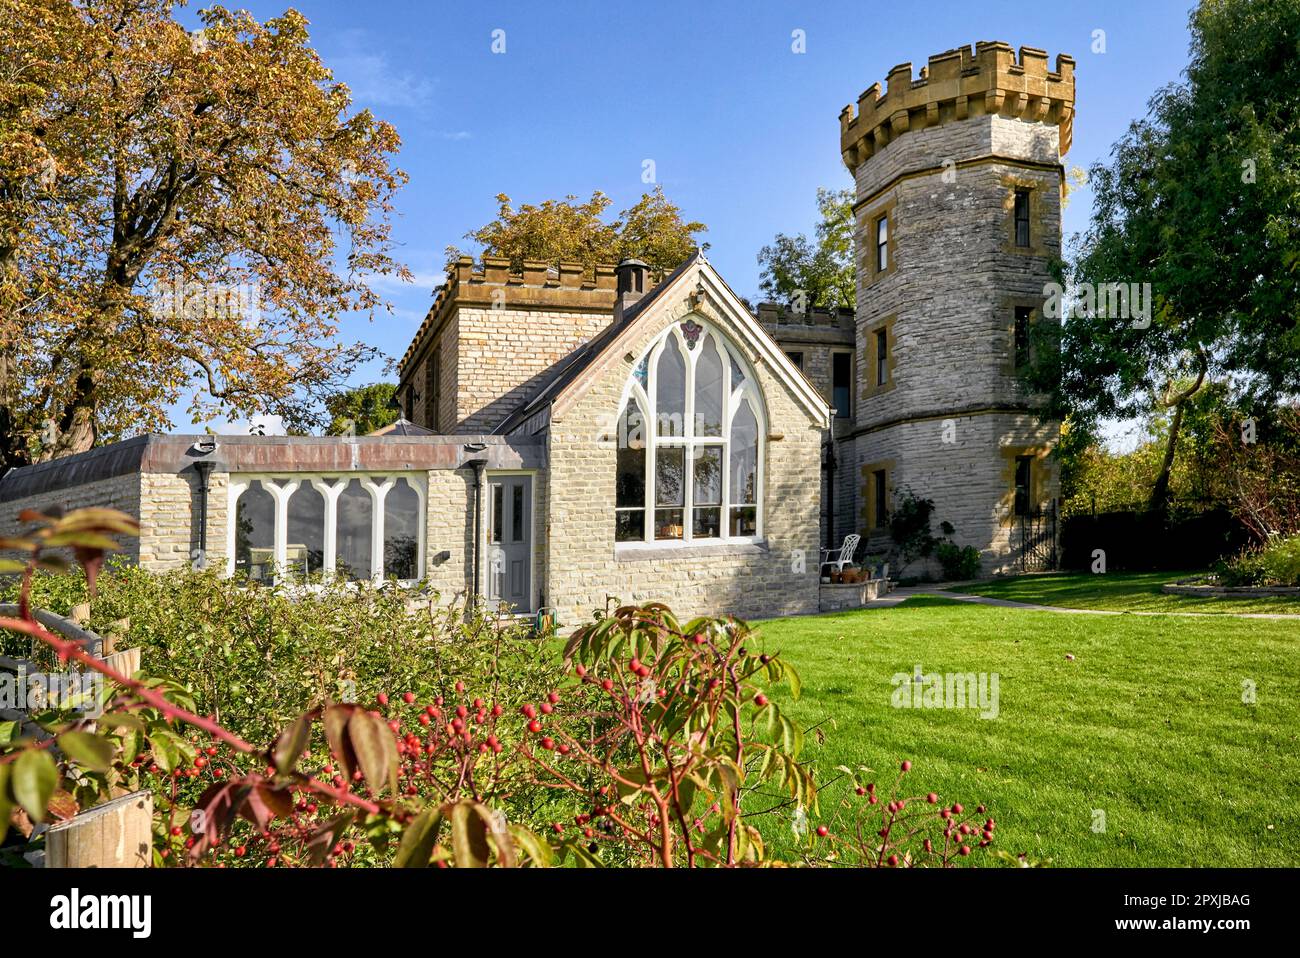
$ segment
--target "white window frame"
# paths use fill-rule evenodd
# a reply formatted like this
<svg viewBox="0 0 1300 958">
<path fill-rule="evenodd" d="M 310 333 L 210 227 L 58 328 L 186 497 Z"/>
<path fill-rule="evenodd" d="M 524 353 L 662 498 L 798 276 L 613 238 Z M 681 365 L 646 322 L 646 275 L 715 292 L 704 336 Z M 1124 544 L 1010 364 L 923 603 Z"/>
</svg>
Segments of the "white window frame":
<svg viewBox="0 0 1300 958">
<path fill-rule="evenodd" d="M 274 536 L 274 563 L 277 571 L 287 567 L 287 524 L 289 501 L 295 490 L 308 483 L 320 492 L 325 502 L 322 569 L 326 580 L 333 580 L 336 571 L 337 531 L 337 507 L 339 496 L 353 479 L 360 479 L 362 488 L 370 494 L 372 508 L 371 581 L 377 583 L 384 581 L 384 504 L 388 492 L 402 478 L 419 498 L 417 565 L 416 579 L 397 580 L 401 585 L 410 586 L 424 578 L 428 510 L 426 473 L 398 471 L 377 473 L 314 473 L 292 472 L 264 473 L 232 473 L 228 483 L 227 536 L 227 576 L 235 573 L 236 523 L 238 498 L 257 480 L 275 501 Z"/>
<path fill-rule="evenodd" d="M 618 408 L 619 429 L 629 402 L 637 402 L 646 434 L 646 464 L 643 539 L 616 541 L 617 550 L 700 547 L 725 543 L 759 543 L 764 541 L 765 525 L 764 491 L 767 430 L 766 411 L 754 371 L 744 352 L 724 333 L 698 316 L 689 316 L 667 328 L 637 361 L 622 394 Z M 655 539 L 656 453 L 660 446 L 685 448 L 683 486 L 683 536 L 679 539 Z M 696 448 L 706 446 L 721 447 L 722 473 L 721 518 L 718 537 L 694 537 L 694 465 Z M 686 361 L 683 436 L 658 436 L 658 409 L 651 398 L 657 395 L 657 367 L 666 344 L 674 341 Z M 707 339 L 712 339 L 723 365 L 722 435 L 695 435 L 695 370 Z M 755 503 L 732 503 L 731 499 L 731 435 L 734 416 L 747 399 L 756 421 Z M 730 536 L 732 508 L 752 506 L 755 510 L 755 535 Z M 703 329 L 694 349 L 689 348 L 680 326 L 692 320 Z M 745 376 L 739 385 L 732 382 L 731 358 L 735 359 Z M 643 389 L 635 372 L 644 360 L 647 364 L 647 383 Z M 615 508 L 615 512 L 630 511 L 637 507 Z"/>
</svg>

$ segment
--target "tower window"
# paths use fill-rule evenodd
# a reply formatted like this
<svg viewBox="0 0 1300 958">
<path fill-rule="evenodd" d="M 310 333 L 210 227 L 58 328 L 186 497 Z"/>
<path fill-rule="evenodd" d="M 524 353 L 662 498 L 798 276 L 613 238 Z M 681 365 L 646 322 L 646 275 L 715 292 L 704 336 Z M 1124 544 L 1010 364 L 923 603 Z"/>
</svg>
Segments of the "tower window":
<svg viewBox="0 0 1300 958">
<path fill-rule="evenodd" d="M 876 221 L 876 269 L 878 273 L 885 271 L 888 267 L 888 257 L 889 223 L 887 214 Z"/>
<path fill-rule="evenodd" d="M 1031 307 L 1023 306 L 1016 306 L 1014 313 L 1014 356 L 1015 368 L 1020 369 L 1028 365 L 1030 356 L 1029 339 L 1029 328 L 1031 317 Z"/>
<path fill-rule="evenodd" d="M 876 348 L 876 381 L 878 386 L 887 384 L 889 378 L 888 367 L 888 339 L 887 330 L 882 329 L 875 332 Z"/>
<path fill-rule="evenodd" d="M 837 418 L 849 418 L 852 413 L 852 354 L 847 352 L 837 352 L 832 354 L 832 398 Z"/>
<path fill-rule="evenodd" d="M 804 353 L 797 351 L 787 351 L 785 354 L 800 371 L 804 371 Z"/>
<path fill-rule="evenodd" d="M 1030 195 L 1028 189 L 1016 189 L 1014 195 L 1014 214 L 1015 243 L 1017 247 L 1026 248 L 1030 246 Z"/>
<path fill-rule="evenodd" d="M 1015 516 L 1028 516 L 1031 508 L 1031 484 L 1033 455 L 1026 455 L 1016 457 L 1015 500 Z"/>
<path fill-rule="evenodd" d="M 887 477 L 886 470 L 881 469 L 873 472 L 874 518 L 874 528 L 883 528 L 887 520 Z"/>
</svg>

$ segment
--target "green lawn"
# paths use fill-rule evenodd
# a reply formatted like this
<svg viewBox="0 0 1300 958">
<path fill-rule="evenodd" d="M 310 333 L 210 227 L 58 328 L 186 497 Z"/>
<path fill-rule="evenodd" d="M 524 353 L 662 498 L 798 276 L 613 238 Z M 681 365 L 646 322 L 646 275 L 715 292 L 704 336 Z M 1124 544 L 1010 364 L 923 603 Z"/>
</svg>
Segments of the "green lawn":
<svg viewBox="0 0 1300 958">
<path fill-rule="evenodd" d="M 1168 595 L 1161 592 L 1162 585 L 1188 577 L 1194 573 L 1160 572 L 1127 573 L 1116 572 L 1097 575 L 1085 573 L 1052 573 L 1015 576 L 958 588 L 953 591 L 1029 603 L 1070 608 L 1133 611 L 1220 613 L 1279 613 L 1300 615 L 1300 599 L 1278 597 L 1258 598 L 1221 598 Z"/>
<path fill-rule="evenodd" d="M 806 727 L 828 720 L 824 745 L 809 734 L 806 750 L 824 781 L 840 764 L 876 768 L 881 782 L 891 782 L 901 759 L 912 759 L 912 794 L 935 790 L 947 801 L 985 802 L 999 822 L 997 847 L 1053 860 L 1057 866 L 1293 866 L 1300 863 L 1300 655 L 1300 622 L 1215 618 L 1094 616 L 976 606 L 923 595 L 892 608 L 772 621 L 760 625 L 761 645 L 792 660 L 803 676 L 804 695 L 788 709 Z M 999 717 L 983 720 L 975 710 L 892 709 L 890 676 L 919 664 L 928 672 L 999 673 Z M 833 785 L 823 794 L 823 816 L 833 812 L 848 790 Z M 1242 704 L 1244 680 L 1256 683 L 1257 705 Z M 1106 813 L 1106 832 L 1092 831 L 1094 808 Z"/>
</svg>

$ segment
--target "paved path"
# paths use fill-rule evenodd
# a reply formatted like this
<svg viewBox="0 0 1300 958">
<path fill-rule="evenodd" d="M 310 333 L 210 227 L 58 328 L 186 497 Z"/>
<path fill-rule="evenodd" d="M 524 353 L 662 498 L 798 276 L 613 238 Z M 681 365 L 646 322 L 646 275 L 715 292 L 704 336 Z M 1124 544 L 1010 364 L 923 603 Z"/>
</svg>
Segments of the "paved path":
<svg viewBox="0 0 1300 958">
<path fill-rule="evenodd" d="M 1225 617 L 1276 620 L 1300 620 L 1300 614 L 1266 613 L 1159 611 L 1134 611 L 1068 608 L 1013 601 L 984 596 L 957 593 L 948 591 L 948 587 L 939 585 L 927 587 L 899 587 L 882 598 L 867 602 L 863 607 L 869 609 L 894 607 L 911 597 L 929 595 L 961 602 L 999 607 L 1070 614 L 1101 615 L 1169 616 L 1215 618 Z"/>
</svg>

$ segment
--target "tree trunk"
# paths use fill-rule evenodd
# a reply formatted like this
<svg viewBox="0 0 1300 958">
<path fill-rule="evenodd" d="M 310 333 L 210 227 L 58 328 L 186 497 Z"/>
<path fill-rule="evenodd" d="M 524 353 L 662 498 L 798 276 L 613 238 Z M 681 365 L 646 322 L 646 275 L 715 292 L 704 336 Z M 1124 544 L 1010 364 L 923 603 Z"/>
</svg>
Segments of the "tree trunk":
<svg viewBox="0 0 1300 958">
<path fill-rule="evenodd" d="M 1170 479 L 1185 405 L 1202 387 L 1206 374 L 1206 365 L 1202 354 L 1202 365 L 1197 377 L 1191 386 L 1171 400 L 1168 405 L 1173 409 L 1173 413 L 1160 472 L 1155 481 L 1148 503 L 1148 510 L 1164 513 L 1168 508 Z"/>
<path fill-rule="evenodd" d="M 1164 513 L 1168 508 L 1170 478 L 1180 431 L 1185 400 L 1180 400 L 1175 406 L 1166 443 L 1161 469 L 1154 483 L 1148 503 L 1148 510 Z"/>
</svg>

